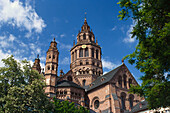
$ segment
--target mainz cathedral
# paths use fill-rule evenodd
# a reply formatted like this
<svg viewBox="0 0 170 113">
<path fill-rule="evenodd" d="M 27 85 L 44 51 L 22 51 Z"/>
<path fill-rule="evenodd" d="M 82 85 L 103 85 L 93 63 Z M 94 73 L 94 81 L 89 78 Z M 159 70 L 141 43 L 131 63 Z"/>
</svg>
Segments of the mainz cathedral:
<svg viewBox="0 0 170 113">
<path fill-rule="evenodd" d="M 87 22 L 85 17 L 84 23 L 81 28 L 81 30 L 78 34 L 76 43 L 74 42 L 73 46 L 70 51 L 71 58 L 70 69 L 65 75 L 61 69 L 60 71 L 60 75 L 58 75 L 58 64 L 59 52 L 57 48 L 57 43 L 54 39 L 50 44 L 49 48 L 46 53 L 46 59 L 45 70 L 44 74 L 46 83 L 45 92 L 50 98 L 55 97 L 61 100 L 68 100 L 69 102 L 73 102 L 77 105 L 80 105 L 90 109 L 90 112 L 99 113 L 122 113 L 130 109 L 138 103 L 143 99 L 135 94 L 128 93 L 131 84 L 138 85 L 137 81 L 135 79 L 130 72 L 122 60 L 122 64 L 104 75 L 103 72 L 101 57 L 102 53 L 101 48 L 93 32 Z M 36 57 L 34 64 L 32 68 L 36 70 L 41 73 L 40 59 Z"/>
</svg>

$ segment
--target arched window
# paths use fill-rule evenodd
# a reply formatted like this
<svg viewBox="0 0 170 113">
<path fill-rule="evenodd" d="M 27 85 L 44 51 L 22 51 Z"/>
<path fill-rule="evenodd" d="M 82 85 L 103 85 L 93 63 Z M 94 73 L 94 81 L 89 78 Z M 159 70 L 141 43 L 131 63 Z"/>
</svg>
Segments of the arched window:
<svg viewBox="0 0 170 113">
<path fill-rule="evenodd" d="M 51 57 L 51 55 L 49 55 L 49 60 Z"/>
<path fill-rule="evenodd" d="M 91 42 L 91 35 L 89 35 L 89 39 Z"/>
<path fill-rule="evenodd" d="M 72 81 L 72 77 L 70 76 L 68 76 L 67 79 L 68 81 Z"/>
<path fill-rule="evenodd" d="M 71 57 L 72 57 L 72 61 L 74 61 L 74 56 L 73 51 Z"/>
<path fill-rule="evenodd" d="M 54 65 L 52 65 L 52 70 L 54 70 Z"/>
<path fill-rule="evenodd" d="M 62 89 L 60 92 L 61 96 L 63 93 Z"/>
<path fill-rule="evenodd" d="M 80 48 L 79 57 L 83 57 L 83 50 L 84 49 Z"/>
<path fill-rule="evenodd" d="M 99 106 L 99 100 L 95 100 L 94 103 L 94 107 L 96 110 Z"/>
<path fill-rule="evenodd" d="M 77 49 L 75 52 L 75 61 L 77 58 Z"/>
<path fill-rule="evenodd" d="M 119 87 L 122 87 L 122 78 L 123 77 L 119 76 L 118 81 Z"/>
<path fill-rule="evenodd" d="M 55 59 L 55 55 L 53 55 L 53 59 Z"/>
<path fill-rule="evenodd" d="M 129 88 L 132 86 L 130 86 L 132 83 L 132 79 L 129 78 Z"/>
<path fill-rule="evenodd" d="M 123 75 L 124 83 L 124 88 L 127 88 L 127 84 L 126 79 L 127 78 L 126 74 Z"/>
<path fill-rule="evenodd" d="M 99 63 L 97 63 L 97 67 L 99 67 Z"/>
<path fill-rule="evenodd" d="M 129 100 L 130 108 L 134 107 L 133 106 L 133 103 L 134 97 L 131 93 L 129 96 Z"/>
<path fill-rule="evenodd" d="M 89 74 L 89 70 L 85 71 L 88 73 L 86 74 Z"/>
<path fill-rule="evenodd" d="M 96 50 L 96 59 L 98 59 L 98 50 Z"/>
<path fill-rule="evenodd" d="M 67 93 L 66 89 L 64 92 L 65 96 Z"/>
<path fill-rule="evenodd" d="M 87 85 L 86 84 L 86 80 L 84 78 L 83 82 L 83 86 Z"/>
<path fill-rule="evenodd" d="M 126 110 L 126 106 L 125 108 L 126 104 L 125 106 L 126 95 L 123 91 L 121 94 L 121 108 L 124 110 Z"/>
<path fill-rule="evenodd" d="M 85 51 L 85 57 L 88 57 L 89 55 L 88 48 L 86 48 Z"/>
<path fill-rule="evenodd" d="M 83 34 L 83 40 L 86 40 L 86 34 Z"/>
<path fill-rule="evenodd" d="M 94 51 L 93 47 L 91 51 L 92 52 L 92 56 L 94 59 Z"/>
<path fill-rule="evenodd" d="M 83 65 L 82 61 L 80 61 L 80 65 Z"/>
<path fill-rule="evenodd" d="M 50 70 L 50 66 L 48 66 L 48 70 Z"/>
</svg>

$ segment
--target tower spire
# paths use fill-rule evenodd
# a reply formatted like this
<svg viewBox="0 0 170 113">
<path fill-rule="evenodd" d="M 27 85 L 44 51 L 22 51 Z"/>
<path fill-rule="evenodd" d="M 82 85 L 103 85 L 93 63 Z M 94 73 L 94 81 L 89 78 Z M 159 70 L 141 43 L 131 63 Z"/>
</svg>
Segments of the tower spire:
<svg viewBox="0 0 170 113">
<path fill-rule="evenodd" d="M 87 24 L 87 19 L 86 18 L 87 12 L 85 12 L 85 15 L 84 24 Z"/>
</svg>

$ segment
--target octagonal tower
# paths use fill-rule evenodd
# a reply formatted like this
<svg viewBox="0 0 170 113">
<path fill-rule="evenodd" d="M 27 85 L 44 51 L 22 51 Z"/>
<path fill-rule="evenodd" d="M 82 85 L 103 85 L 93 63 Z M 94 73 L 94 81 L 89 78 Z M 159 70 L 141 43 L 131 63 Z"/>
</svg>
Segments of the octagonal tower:
<svg viewBox="0 0 170 113">
<path fill-rule="evenodd" d="M 98 44 L 97 38 L 95 42 L 95 37 L 90 27 L 87 23 L 86 17 L 83 25 L 81 28 L 81 32 L 78 33 L 77 38 L 77 43 L 74 42 L 74 44 L 70 51 L 71 53 L 71 62 L 70 67 L 72 71 L 76 76 L 80 82 L 82 86 L 84 86 L 89 85 L 93 81 L 99 76 L 103 74 L 102 64 L 101 59 L 101 48 Z"/>
</svg>

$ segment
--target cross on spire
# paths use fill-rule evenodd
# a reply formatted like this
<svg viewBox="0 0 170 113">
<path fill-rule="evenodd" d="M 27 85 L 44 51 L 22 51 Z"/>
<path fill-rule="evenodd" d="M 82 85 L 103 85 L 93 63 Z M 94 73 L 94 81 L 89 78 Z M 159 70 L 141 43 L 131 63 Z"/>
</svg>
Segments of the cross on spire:
<svg viewBox="0 0 170 113">
<path fill-rule="evenodd" d="M 85 14 L 85 18 L 86 20 L 87 13 L 86 11 Z"/>
</svg>

